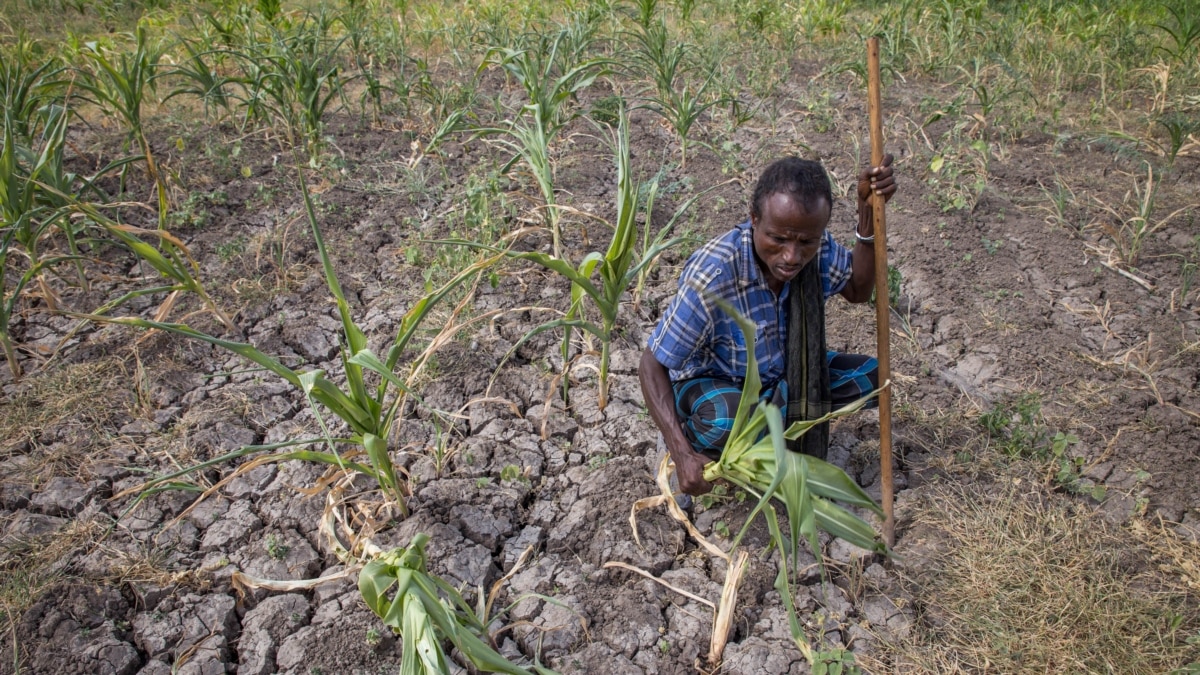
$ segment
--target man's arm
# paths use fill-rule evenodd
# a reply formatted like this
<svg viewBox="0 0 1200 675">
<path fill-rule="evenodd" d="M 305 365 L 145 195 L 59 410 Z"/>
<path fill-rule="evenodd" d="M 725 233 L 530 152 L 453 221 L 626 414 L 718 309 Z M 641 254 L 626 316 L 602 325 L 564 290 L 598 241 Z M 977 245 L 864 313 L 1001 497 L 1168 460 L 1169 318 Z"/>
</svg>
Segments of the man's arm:
<svg viewBox="0 0 1200 675">
<path fill-rule="evenodd" d="M 647 348 L 640 359 L 639 376 L 645 402 L 651 416 L 661 432 L 671 458 L 675 464 L 681 490 L 687 494 L 698 495 L 711 491 L 713 485 L 703 478 L 703 470 L 709 459 L 693 450 L 675 413 L 674 394 L 667 369 L 658 361 L 651 350 Z"/>
<path fill-rule="evenodd" d="M 870 198 L 873 192 L 884 196 L 885 201 L 889 200 L 896 190 L 892 167 L 893 155 L 887 154 L 883 159 L 881 166 L 865 169 L 860 175 L 858 185 L 858 208 L 859 220 L 856 231 L 861 237 L 874 238 L 873 202 Z M 840 294 L 851 303 L 861 303 L 869 300 L 875 284 L 875 257 L 873 240 L 865 242 L 859 239 L 852 252 L 852 274 Z"/>
</svg>

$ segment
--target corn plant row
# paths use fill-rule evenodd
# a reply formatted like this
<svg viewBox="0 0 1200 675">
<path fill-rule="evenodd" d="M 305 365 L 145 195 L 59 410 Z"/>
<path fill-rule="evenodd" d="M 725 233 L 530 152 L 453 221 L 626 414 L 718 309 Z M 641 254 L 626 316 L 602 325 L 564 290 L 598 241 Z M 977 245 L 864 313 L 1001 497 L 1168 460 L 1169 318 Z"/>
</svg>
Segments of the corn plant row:
<svg viewBox="0 0 1200 675">
<path fill-rule="evenodd" d="M 387 448 L 387 439 L 411 393 L 409 385 L 428 359 L 428 352 L 420 354 L 410 364 L 408 377 L 395 375 L 400 359 L 410 349 L 422 322 L 437 305 L 463 284 L 478 277 L 479 273 L 496 262 L 500 256 L 484 258 L 468 266 L 439 288 L 419 299 L 402 317 L 397 334 L 384 359 L 369 350 L 365 334 L 354 320 L 329 256 L 302 171 L 297 169 L 307 217 L 311 227 L 329 291 L 334 299 L 342 325 L 341 360 L 345 375 L 345 386 L 340 387 L 326 377 L 322 369 L 296 370 L 251 345 L 206 334 L 186 326 L 132 317 L 89 316 L 92 320 L 143 328 L 159 329 L 212 344 L 244 357 L 288 382 L 304 395 L 322 429 L 328 452 L 308 454 L 304 458 L 367 474 L 377 482 L 390 501 L 406 516 L 405 487 L 394 467 Z M 328 410 L 352 431 L 347 441 L 353 448 L 348 456 L 338 453 L 320 410 Z M 177 472 L 148 481 L 142 489 L 152 489 L 165 482 L 177 480 L 182 473 Z M 367 455 L 368 465 L 352 463 L 347 460 L 361 452 Z M 373 388 L 368 385 L 366 373 L 373 373 L 380 381 Z M 212 465 L 205 463 L 188 468 L 183 473 L 189 474 Z M 290 456 L 276 456 L 278 460 L 296 458 Z"/>
<path fill-rule="evenodd" d="M 621 302 L 643 272 L 651 266 L 663 252 L 682 242 L 684 237 L 669 238 L 679 220 L 706 191 L 694 195 L 679 205 L 669 220 L 651 238 L 653 208 L 658 182 L 651 182 L 643 191 L 632 175 L 628 116 L 622 105 L 619 113 L 619 124 L 612 142 L 618 176 L 616 195 L 616 221 L 612 223 L 591 214 L 584 214 L 611 227 L 613 233 L 606 252 L 588 252 L 577 265 L 558 256 L 535 251 L 519 252 L 464 240 L 444 240 L 433 243 L 473 247 L 517 259 L 528 260 L 562 276 L 571 283 L 571 304 L 563 317 L 541 324 L 524 335 L 508 353 L 511 354 L 529 339 L 546 331 L 562 328 L 564 332 L 561 349 L 564 365 L 564 397 L 569 387 L 568 373 L 572 330 L 579 329 L 596 337 L 601 342 L 598 404 L 601 410 L 607 405 L 609 358 Z M 643 246 L 638 250 L 638 216 L 644 219 Z M 588 305 L 593 306 L 600 319 L 598 323 L 587 318 Z M 592 281 L 599 274 L 599 285 Z"/>
</svg>

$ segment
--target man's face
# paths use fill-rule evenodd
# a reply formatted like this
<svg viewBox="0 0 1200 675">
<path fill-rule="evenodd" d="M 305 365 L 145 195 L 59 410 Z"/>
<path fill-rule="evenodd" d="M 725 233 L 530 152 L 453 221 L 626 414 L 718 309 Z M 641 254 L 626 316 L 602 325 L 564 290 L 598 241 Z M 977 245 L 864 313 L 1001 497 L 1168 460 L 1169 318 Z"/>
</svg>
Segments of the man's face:
<svg viewBox="0 0 1200 675">
<path fill-rule="evenodd" d="M 782 193 L 773 193 L 765 199 L 760 217 L 752 219 L 754 247 L 770 288 L 778 292 L 786 282 L 796 277 L 800 270 L 817 255 L 830 217 L 830 205 L 823 199 L 817 200 L 810 211 L 789 195 Z"/>
</svg>

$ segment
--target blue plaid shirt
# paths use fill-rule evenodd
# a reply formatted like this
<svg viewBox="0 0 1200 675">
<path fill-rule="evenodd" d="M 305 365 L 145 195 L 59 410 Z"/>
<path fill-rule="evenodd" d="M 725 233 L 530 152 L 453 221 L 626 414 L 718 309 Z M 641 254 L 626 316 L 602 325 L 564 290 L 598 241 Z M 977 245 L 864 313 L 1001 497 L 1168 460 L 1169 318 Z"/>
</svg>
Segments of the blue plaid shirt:
<svg viewBox="0 0 1200 675">
<path fill-rule="evenodd" d="M 741 382 L 746 375 L 747 349 L 741 332 L 734 320 L 717 307 L 707 302 L 689 285 L 693 280 L 711 293 L 728 301 L 757 325 L 756 354 L 764 387 L 772 387 L 784 377 L 788 297 L 792 283 L 786 284 L 778 296 L 769 289 L 753 250 L 751 223 L 747 221 L 707 243 L 689 258 L 679 279 L 679 290 L 651 335 L 648 346 L 659 362 L 666 367 L 673 382 L 696 377 L 712 377 Z M 851 253 L 826 231 L 817 257 L 825 299 L 841 292 L 851 275 Z"/>
</svg>

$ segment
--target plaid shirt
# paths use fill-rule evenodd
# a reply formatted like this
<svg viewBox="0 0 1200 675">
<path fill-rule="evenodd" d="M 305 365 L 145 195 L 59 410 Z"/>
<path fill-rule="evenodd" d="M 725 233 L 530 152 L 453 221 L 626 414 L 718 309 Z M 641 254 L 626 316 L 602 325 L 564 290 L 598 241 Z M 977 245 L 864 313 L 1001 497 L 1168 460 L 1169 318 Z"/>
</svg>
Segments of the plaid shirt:
<svg viewBox="0 0 1200 675">
<path fill-rule="evenodd" d="M 679 279 L 679 290 L 651 335 L 648 346 L 659 362 L 666 367 L 673 382 L 696 377 L 713 377 L 740 382 L 746 377 L 747 349 L 741 332 L 734 320 L 714 305 L 707 302 L 689 284 L 694 281 L 715 295 L 727 300 L 757 325 L 756 354 L 764 387 L 772 387 L 784 377 L 788 297 L 792 283 L 786 284 L 778 297 L 769 289 L 753 250 L 751 225 L 748 221 L 707 243 L 689 258 Z M 826 231 L 817 257 L 825 299 L 842 291 L 851 275 L 851 253 Z"/>
</svg>

